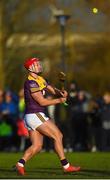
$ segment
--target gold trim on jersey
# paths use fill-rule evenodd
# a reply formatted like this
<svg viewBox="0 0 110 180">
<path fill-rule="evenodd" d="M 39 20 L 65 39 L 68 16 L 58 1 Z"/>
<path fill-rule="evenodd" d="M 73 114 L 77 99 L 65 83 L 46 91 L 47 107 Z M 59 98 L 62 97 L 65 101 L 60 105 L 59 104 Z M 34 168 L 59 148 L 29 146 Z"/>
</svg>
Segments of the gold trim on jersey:
<svg viewBox="0 0 110 180">
<path fill-rule="evenodd" d="M 35 78 L 30 75 L 28 76 L 28 80 L 34 80 L 36 82 L 38 82 L 36 83 L 40 86 L 37 88 L 31 88 L 31 92 L 38 91 L 40 91 L 44 89 L 45 87 L 46 89 L 47 84 L 44 78 L 40 76 L 39 76 L 36 78 Z M 36 89 L 36 90 L 35 91 L 35 89 Z"/>
<path fill-rule="evenodd" d="M 31 92 L 34 93 L 32 92 L 36 92 L 40 91 L 40 88 L 30 88 Z"/>
</svg>

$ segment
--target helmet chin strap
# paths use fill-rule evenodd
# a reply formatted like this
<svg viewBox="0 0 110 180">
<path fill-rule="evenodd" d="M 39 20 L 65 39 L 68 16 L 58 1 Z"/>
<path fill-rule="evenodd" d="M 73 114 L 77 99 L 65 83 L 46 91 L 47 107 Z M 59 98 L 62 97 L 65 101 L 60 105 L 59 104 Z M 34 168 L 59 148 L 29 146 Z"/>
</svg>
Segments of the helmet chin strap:
<svg viewBox="0 0 110 180">
<path fill-rule="evenodd" d="M 43 72 L 36 72 L 29 70 L 29 72 L 31 72 L 37 75 L 43 74 L 41 73 Z"/>
<path fill-rule="evenodd" d="M 28 71 L 36 74 L 41 74 L 43 72 L 36 72 L 32 70 L 29 68 Z"/>
</svg>

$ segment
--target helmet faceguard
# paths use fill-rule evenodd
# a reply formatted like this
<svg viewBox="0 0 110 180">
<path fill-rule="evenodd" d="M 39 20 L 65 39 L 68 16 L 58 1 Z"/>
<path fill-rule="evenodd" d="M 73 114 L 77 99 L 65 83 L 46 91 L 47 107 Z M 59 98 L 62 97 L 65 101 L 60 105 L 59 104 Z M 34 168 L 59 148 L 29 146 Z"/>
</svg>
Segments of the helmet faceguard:
<svg viewBox="0 0 110 180">
<path fill-rule="evenodd" d="M 42 63 L 41 65 L 40 59 L 36 58 L 33 58 L 26 60 L 24 64 L 24 67 L 29 71 L 37 74 L 42 72 L 42 68 L 43 70 L 42 65 Z"/>
</svg>

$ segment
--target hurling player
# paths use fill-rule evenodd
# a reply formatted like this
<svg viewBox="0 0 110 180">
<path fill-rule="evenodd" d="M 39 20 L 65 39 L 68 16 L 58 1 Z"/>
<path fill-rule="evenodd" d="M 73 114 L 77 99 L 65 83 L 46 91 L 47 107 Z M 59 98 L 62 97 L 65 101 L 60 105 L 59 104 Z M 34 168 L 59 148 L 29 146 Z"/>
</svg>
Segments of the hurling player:
<svg viewBox="0 0 110 180">
<path fill-rule="evenodd" d="M 61 91 L 55 88 L 54 88 L 41 76 L 40 75 L 42 71 L 42 67 L 40 59 L 36 58 L 31 58 L 27 60 L 26 60 L 24 64 L 24 66 L 27 70 L 28 72 L 28 76 L 24 84 L 24 92 L 26 108 L 24 120 L 26 126 L 28 130 L 30 139 L 32 144 L 25 152 L 21 159 L 16 163 L 16 168 L 17 172 L 21 175 L 25 175 L 25 171 L 24 167 L 26 162 L 30 159 L 42 149 L 43 141 L 43 136 L 48 136 L 48 137 L 53 139 L 54 141 L 54 145 L 55 151 L 57 154 L 61 163 L 62 168 L 64 172 L 76 172 L 80 170 L 80 167 L 76 167 L 71 165 L 70 164 L 66 158 L 64 152 L 62 141 L 62 137 L 63 137 L 61 132 L 51 119 L 45 115 L 45 107 L 50 105 L 54 105 L 65 102 L 67 97 L 67 92 L 65 91 Z M 45 91 L 47 91 L 52 94 L 55 95 L 59 94 L 62 95 L 58 98 L 48 99 L 45 96 Z"/>
</svg>

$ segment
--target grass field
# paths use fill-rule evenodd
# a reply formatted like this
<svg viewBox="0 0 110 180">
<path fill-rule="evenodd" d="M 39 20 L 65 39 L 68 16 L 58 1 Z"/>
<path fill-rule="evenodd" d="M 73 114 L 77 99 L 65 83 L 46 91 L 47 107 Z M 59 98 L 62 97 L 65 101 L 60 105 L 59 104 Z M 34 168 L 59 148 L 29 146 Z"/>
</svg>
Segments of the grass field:
<svg viewBox="0 0 110 180">
<path fill-rule="evenodd" d="M 4 178 L 13 179 L 21 179 L 25 178 L 28 179 L 79 179 L 77 178 L 84 179 L 97 179 L 97 178 L 101 179 L 105 179 L 110 178 L 110 153 L 100 153 L 96 152 L 98 153 L 67 153 L 66 155 L 68 159 L 72 164 L 79 165 L 82 167 L 81 171 L 77 173 L 65 174 L 63 172 L 61 168 L 60 163 L 55 153 L 41 153 L 36 156 L 29 161 L 27 163 L 25 167 L 26 167 L 27 174 L 24 176 L 20 176 L 16 174 L 17 173 L 12 170 L 12 167 L 16 162 L 22 155 L 21 153 L 0 153 L 0 179 Z"/>
</svg>

